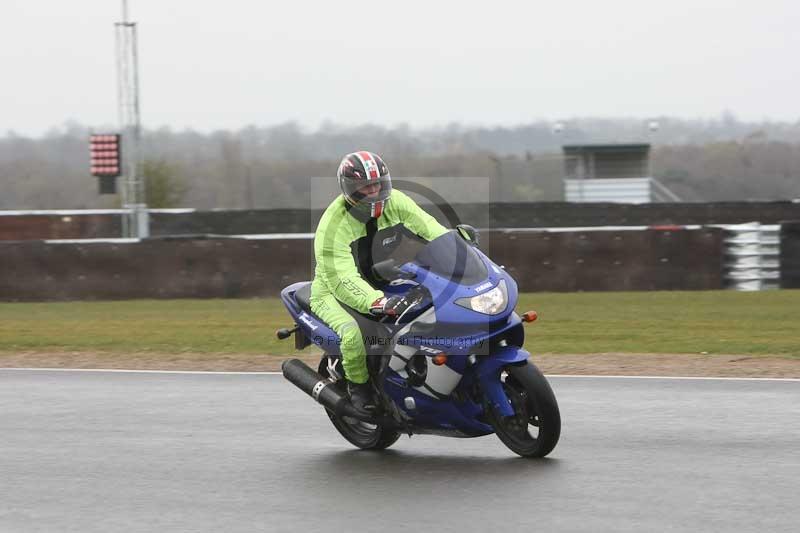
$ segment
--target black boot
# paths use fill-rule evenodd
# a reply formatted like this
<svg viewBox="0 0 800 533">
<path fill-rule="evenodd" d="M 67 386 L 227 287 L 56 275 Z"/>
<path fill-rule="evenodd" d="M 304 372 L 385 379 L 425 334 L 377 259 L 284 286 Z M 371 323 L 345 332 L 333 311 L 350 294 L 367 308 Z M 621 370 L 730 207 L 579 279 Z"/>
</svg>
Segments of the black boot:
<svg viewBox="0 0 800 533">
<path fill-rule="evenodd" d="M 369 383 L 358 384 L 348 381 L 347 382 L 347 388 L 352 404 L 357 410 L 368 413 L 371 413 L 375 411 L 377 407 L 373 394 L 372 389 Z"/>
</svg>

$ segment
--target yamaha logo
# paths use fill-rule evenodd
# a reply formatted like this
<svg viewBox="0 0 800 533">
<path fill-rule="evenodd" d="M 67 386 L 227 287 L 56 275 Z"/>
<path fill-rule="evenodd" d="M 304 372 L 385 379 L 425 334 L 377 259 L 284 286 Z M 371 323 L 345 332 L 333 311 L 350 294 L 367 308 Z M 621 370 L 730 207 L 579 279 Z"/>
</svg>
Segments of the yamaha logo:
<svg viewBox="0 0 800 533">
<path fill-rule="evenodd" d="M 484 290 L 492 287 L 492 282 L 487 282 L 485 283 L 480 285 L 474 288 L 475 292 L 480 292 Z"/>
<path fill-rule="evenodd" d="M 305 324 L 313 331 L 315 331 L 318 327 L 317 325 L 312 322 L 310 318 L 307 314 L 303 312 L 299 316 L 300 320 Z"/>
</svg>

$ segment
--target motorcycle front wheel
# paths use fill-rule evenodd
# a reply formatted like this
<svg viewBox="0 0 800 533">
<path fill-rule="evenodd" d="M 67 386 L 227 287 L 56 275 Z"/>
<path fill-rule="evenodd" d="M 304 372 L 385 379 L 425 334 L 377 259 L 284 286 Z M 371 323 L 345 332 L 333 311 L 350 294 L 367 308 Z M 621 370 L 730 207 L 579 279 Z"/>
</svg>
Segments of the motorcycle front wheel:
<svg viewBox="0 0 800 533">
<path fill-rule="evenodd" d="M 369 423 L 349 417 L 340 417 L 326 407 L 326 413 L 331 422 L 340 434 L 353 445 L 364 450 L 383 450 L 394 444 L 402 436 L 400 432 L 388 430 L 379 425 Z M 329 378 L 328 365 L 328 356 L 324 355 L 317 370 L 323 378 Z"/>
<path fill-rule="evenodd" d="M 560 413 L 556 399 L 550 386 L 545 377 L 533 363 L 527 362 L 521 365 L 510 365 L 501 370 L 500 379 L 515 415 L 504 417 L 488 407 L 487 415 L 499 439 L 512 451 L 523 457 L 544 457 L 553 450 L 559 440 L 561 427 Z"/>
</svg>

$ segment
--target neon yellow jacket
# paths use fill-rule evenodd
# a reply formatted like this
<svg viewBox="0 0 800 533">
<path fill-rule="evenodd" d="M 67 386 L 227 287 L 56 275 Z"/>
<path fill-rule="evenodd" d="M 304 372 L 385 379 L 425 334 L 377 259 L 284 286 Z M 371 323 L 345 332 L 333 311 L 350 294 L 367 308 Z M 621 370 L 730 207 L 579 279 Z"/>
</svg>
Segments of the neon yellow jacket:
<svg viewBox="0 0 800 533">
<path fill-rule="evenodd" d="M 372 287 L 360 274 L 353 253 L 352 244 L 367 235 L 367 225 L 348 211 L 345 199 L 340 195 L 329 206 L 324 213 L 317 228 L 314 241 L 314 251 L 316 263 L 315 274 L 311 290 L 312 298 L 319 298 L 332 293 L 337 300 L 359 312 L 368 313 L 371 304 L 383 296 L 383 292 Z M 377 220 L 377 231 L 401 225 L 426 241 L 430 241 L 446 233 L 447 229 L 421 208 L 410 197 L 398 190 L 394 189 L 382 215 Z"/>
</svg>

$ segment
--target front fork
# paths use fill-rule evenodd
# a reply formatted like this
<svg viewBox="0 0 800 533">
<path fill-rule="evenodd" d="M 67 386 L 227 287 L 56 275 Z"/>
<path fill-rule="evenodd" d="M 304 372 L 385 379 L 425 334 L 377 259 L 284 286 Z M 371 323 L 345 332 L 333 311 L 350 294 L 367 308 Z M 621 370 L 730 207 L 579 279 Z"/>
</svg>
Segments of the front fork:
<svg viewBox="0 0 800 533">
<path fill-rule="evenodd" d="M 508 346 L 479 360 L 475 367 L 475 376 L 488 405 L 496 413 L 502 416 L 513 416 L 515 413 L 505 392 L 500 377 L 502 369 L 506 365 L 524 363 L 530 357 L 530 353 L 518 347 Z"/>
</svg>

